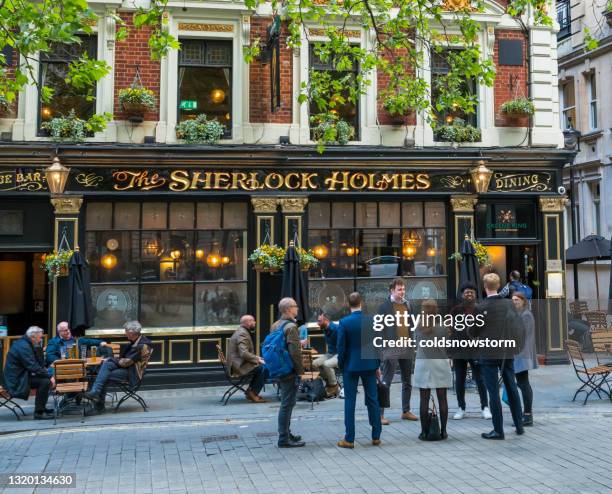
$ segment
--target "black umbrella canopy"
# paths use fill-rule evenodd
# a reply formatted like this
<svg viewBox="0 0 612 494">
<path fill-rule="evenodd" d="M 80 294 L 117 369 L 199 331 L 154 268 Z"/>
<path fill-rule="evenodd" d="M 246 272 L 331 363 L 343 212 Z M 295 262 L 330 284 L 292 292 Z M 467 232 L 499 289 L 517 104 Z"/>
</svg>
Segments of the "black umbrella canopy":
<svg viewBox="0 0 612 494">
<path fill-rule="evenodd" d="M 460 253 L 462 257 L 460 264 L 459 281 L 459 286 L 467 282 L 474 284 L 477 288 L 477 297 L 482 298 L 482 283 L 481 281 L 479 264 L 474 247 L 469 238 L 465 238 L 461 247 Z"/>
<path fill-rule="evenodd" d="M 69 267 L 69 305 L 68 320 L 70 328 L 78 334 L 91 326 L 93 322 L 92 313 L 89 266 L 83 255 L 76 249 L 70 260 Z"/>
<path fill-rule="evenodd" d="M 599 235 L 589 235 L 579 242 L 573 245 L 566 250 L 566 262 L 570 264 L 579 264 L 583 262 L 594 260 L 607 260 L 611 259 L 611 242 Z"/>
<path fill-rule="evenodd" d="M 608 311 L 609 314 L 612 314 L 612 264 L 611 262 L 610 271 L 609 294 Z M 611 236 L 610 242 L 610 246 L 609 255 L 612 260 L 612 238 Z"/>
<path fill-rule="evenodd" d="M 308 320 L 309 313 L 308 306 L 308 294 L 302 272 L 300 266 L 298 254 L 292 241 L 287 249 L 284 261 L 283 276 L 282 280 L 281 297 L 290 297 L 294 299 L 298 306 L 298 323 L 301 324 Z"/>
</svg>

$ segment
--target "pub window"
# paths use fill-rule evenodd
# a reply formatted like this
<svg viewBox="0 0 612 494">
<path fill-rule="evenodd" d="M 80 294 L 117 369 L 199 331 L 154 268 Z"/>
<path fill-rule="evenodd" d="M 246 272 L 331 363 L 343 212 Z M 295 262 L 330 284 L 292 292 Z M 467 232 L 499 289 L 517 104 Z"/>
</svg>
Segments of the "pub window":
<svg viewBox="0 0 612 494">
<path fill-rule="evenodd" d="M 587 93 L 589 105 L 589 118 L 590 130 L 594 130 L 598 129 L 597 106 L 597 99 L 598 101 L 597 92 L 596 77 L 595 72 L 591 72 L 586 76 L 587 84 Z"/>
<path fill-rule="evenodd" d="M 431 58 L 431 88 L 432 104 L 435 104 L 440 94 L 442 88 L 446 83 L 446 78 L 451 68 L 449 61 L 450 53 L 458 50 L 451 49 L 447 49 L 440 52 L 432 51 Z M 439 112 L 434 110 L 435 117 L 440 125 L 448 124 L 452 124 L 456 119 L 460 118 L 467 124 L 477 127 L 477 111 L 468 114 L 458 106 L 450 110 Z M 467 78 L 459 89 L 464 95 L 476 95 L 477 88 L 474 80 Z"/>
<path fill-rule="evenodd" d="M 57 117 L 67 116 L 73 109 L 77 117 L 86 120 L 93 116 L 95 112 L 95 99 L 87 98 L 87 89 L 77 89 L 66 82 L 70 63 L 85 55 L 94 60 L 97 56 L 97 36 L 92 35 L 88 36 L 80 36 L 81 42 L 70 44 L 54 43 L 48 53 L 41 53 L 39 77 L 39 88 L 45 86 L 53 91 L 51 99 L 44 103 L 39 93 L 38 127 L 40 130 L 41 124 Z M 41 130 L 39 135 L 47 135 L 46 131 Z"/>
<path fill-rule="evenodd" d="M 561 86 L 560 94 L 562 113 L 562 126 L 564 130 L 571 126 L 573 127 L 577 126 L 576 117 L 575 94 L 574 81 L 575 80 L 571 79 Z"/>
<path fill-rule="evenodd" d="M 366 202 L 315 202 L 308 203 L 308 246 L 320 260 L 319 265 L 309 271 L 310 306 L 313 313 L 328 312 L 334 318 L 341 316 L 346 310 L 348 293 L 357 289 L 364 296 L 368 310 L 375 310 L 387 295 L 389 282 L 397 276 L 407 277 L 407 295 L 409 299 L 446 298 L 446 208 L 444 202 L 400 202 L 396 201 Z"/>
<path fill-rule="evenodd" d="M 90 264 L 95 328 L 120 328 L 126 320 L 138 318 L 145 327 L 201 327 L 233 324 L 246 310 L 247 288 L 246 284 L 247 270 L 246 252 L 247 238 L 246 226 L 247 204 L 239 202 L 124 202 L 90 202 L 86 209 L 86 255 Z"/>
<path fill-rule="evenodd" d="M 207 40 L 195 39 L 182 39 L 179 53 L 178 82 L 178 120 L 182 121 L 195 118 L 200 114 L 206 114 L 209 119 L 215 119 L 225 127 L 224 138 L 231 138 L 232 114 L 232 100 L 231 96 L 232 74 L 232 41 Z"/>
<path fill-rule="evenodd" d="M 339 80 L 348 76 L 348 81 L 355 81 L 358 73 L 358 63 L 353 63 L 350 69 L 342 70 L 337 69 L 337 64 L 333 59 L 324 61 L 317 53 L 316 44 L 311 44 L 309 47 L 309 64 L 311 72 L 324 72 L 330 75 L 332 80 Z M 349 100 L 349 90 L 347 89 L 340 93 L 345 100 L 333 108 L 329 109 L 330 113 L 336 114 L 340 119 L 344 120 L 353 126 L 355 130 L 355 135 L 354 140 L 359 140 L 359 95 L 354 103 Z M 314 101 L 310 101 L 309 113 L 311 116 L 322 113 Z"/>
</svg>

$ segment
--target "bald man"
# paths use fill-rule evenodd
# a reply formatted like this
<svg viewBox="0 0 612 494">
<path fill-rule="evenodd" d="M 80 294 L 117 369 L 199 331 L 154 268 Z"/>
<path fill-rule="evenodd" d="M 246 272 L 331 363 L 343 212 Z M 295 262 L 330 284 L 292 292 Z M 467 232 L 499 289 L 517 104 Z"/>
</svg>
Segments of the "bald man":
<svg viewBox="0 0 612 494">
<path fill-rule="evenodd" d="M 264 384 L 266 376 L 265 362 L 262 358 L 256 355 L 251 335 L 254 331 L 256 327 L 256 323 L 255 318 L 251 315 L 243 315 L 240 320 L 240 327 L 234 332 L 229 341 L 228 354 L 228 361 L 232 375 L 243 376 L 250 374 L 252 375 L 249 386 L 245 393 L 246 399 L 254 403 L 263 403 L 266 401 L 259 395 Z"/>
</svg>

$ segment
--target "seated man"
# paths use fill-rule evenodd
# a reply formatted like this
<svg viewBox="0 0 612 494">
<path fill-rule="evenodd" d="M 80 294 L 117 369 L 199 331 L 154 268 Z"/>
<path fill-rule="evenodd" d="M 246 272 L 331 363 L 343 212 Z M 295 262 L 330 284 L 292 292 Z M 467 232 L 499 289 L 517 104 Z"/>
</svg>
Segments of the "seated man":
<svg viewBox="0 0 612 494">
<path fill-rule="evenodd" d="M 53 410 L 46 408 L 50 389 L 55 386 L 55 382 L 49 371 L 45 367 L 42 351 L 37 351 L 37 347 L 40 348 L 44 331 L 39 327 L 33 326 L 28 329 L 23 337 L 12 344 L 8 353 L 4 373 L 5 387 L 12 397 L 27 400 L 31 389 L 37 389 L 35 401 L 34 419 L 53 419 Z"/>
<path fill-rule="evenodd" d="M 129 321 L 124 325 L 125 335 L 130 344 L 123 348 L 118 359 L 113 357 L 106 359 L 102 365 L 94 383 L 90 391 L 86 392 L 84 396 L 94 402 L 96 406 L 96 411 L 102 414 L 105 410 L 104 405 L 105 401 L 106 389 L 109 382 L 128 382 L 133 386 L 143 378 L 146 362 L 151 350 L 151 341 L 146 337 L 141 335 L 142 327 L 138 321 Z"/>
<path fill-rule="evenodd" d="M 256 322 L 253 316 L 249 315 L 243 315 L 240 320 L 240 327 L 234 332 L 229 341 L 228 354 L 228 361 L 232 375 L 244 376 L 252 372 L 252 377 L 245 395 L 248 400 L 254 403 L 264 403 L 266 400 L 259 395 L 264 384 L 267 373 L 264 366 L 265 362 L 263 359 L 255 354 L 254 346 L 252 341 L 251 334 L 256 328 Z"/>
<path fill-rule="evenodd" d="M 326 387 L 326 393 L 328 397 L 337 396 L 340 390 L 336 377 L 335 370 L 338 366 L 337 345 L 338 325 L 331 320 L 327 314 L 323 313 L 317 319 L 318 326 L 323 330 L 327 347 L 327 353 L 321 355 L 313 361 L 313 367 L 320 372 L 321 378 L 325 381 Z"/>
<path fill-rule="evenodd" d="M 56 360 L 62 359 L 61 358 L 63 348 L 65 355 L 69 349 L 77 345 L 77 341 L 72 335 L 68 322 L 64 321 L 57 324 L 57 335 L 48 341 L 46 351 L 46 362 L 48 367 Z M 112 350 L 107 343 L 99 339 L 85 338 L 80 338 L 78 341 L 79 346 L 107 348 L 111 352 L 106 356 L 112 356 Z M 103 356 L 101 352 L 99 355 Z"/>
</svg>

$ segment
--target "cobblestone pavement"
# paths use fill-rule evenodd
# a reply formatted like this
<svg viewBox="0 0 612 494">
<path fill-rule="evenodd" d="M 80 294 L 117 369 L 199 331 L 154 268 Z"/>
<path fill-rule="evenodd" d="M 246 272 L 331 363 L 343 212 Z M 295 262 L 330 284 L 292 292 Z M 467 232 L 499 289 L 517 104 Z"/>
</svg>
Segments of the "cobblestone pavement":
<svg viewBox="0 0 612 494">
<path fill-rule="evenodd" d="M 16 421 L 4 411 L 0 412 L 0 473 L 76 473 L 76 489 L 64 489 L 68 493 L 128 493 L 203 492 L 220 493 L 243 492 L 288 493 L 313 492 L 388 493 L 399 492 L 454 493 L 473 492 L 576 493 L 610 493 L 612 489 L 612 402 L 595 399 L 585 407 L 570 401 L 576 386 L 570 367 L 545 367 L 533 373 L 532 383 L 536 394 L 534 427 L 527 428 L 525 436 L 516 436 L 506 413 L 506 441 L 484 441 L 479 433 L 491 430 L 491 422 L 479 418 L 476 393 L 468 392 L 468 419 L 449 422 L 449 440 L 435 443 L 418 442 L 419 423 L 396 420 L 383 429 L 382 447 L 370 446 L 366 409 L 358 404 L 356 449 L 344 450 L 334 446 L 343 431 L 342 400 L 333 399 L 313 406 L 300 401 L 294 413 L 293 432 L 303 434 L 307 447 L 293 450 L 279 450 L 276 446 L 276 418 L 278 403 L 270 389 L 265 395 L 272 401 L 261 405 L 248 404 L 238 396 L 226 408 L 217 403 L 220 388 L 150 391 L 146 392 L 152 411 L 144 413 L 133 407 L 122 412 L 84 419 L 73 416 L 63 417 L 54 428 L 52 422 Z M 393 405 L 399 405 L 399 385 L 393 386 Z M 33 489 L 7 489 L 3 492 L 26 493 Z M 400 413 L 396 406 L 387 416 L 397 419 Z M 456 400 L 451 391 L 448 401 L 453 408 Z"/>
</svg>

